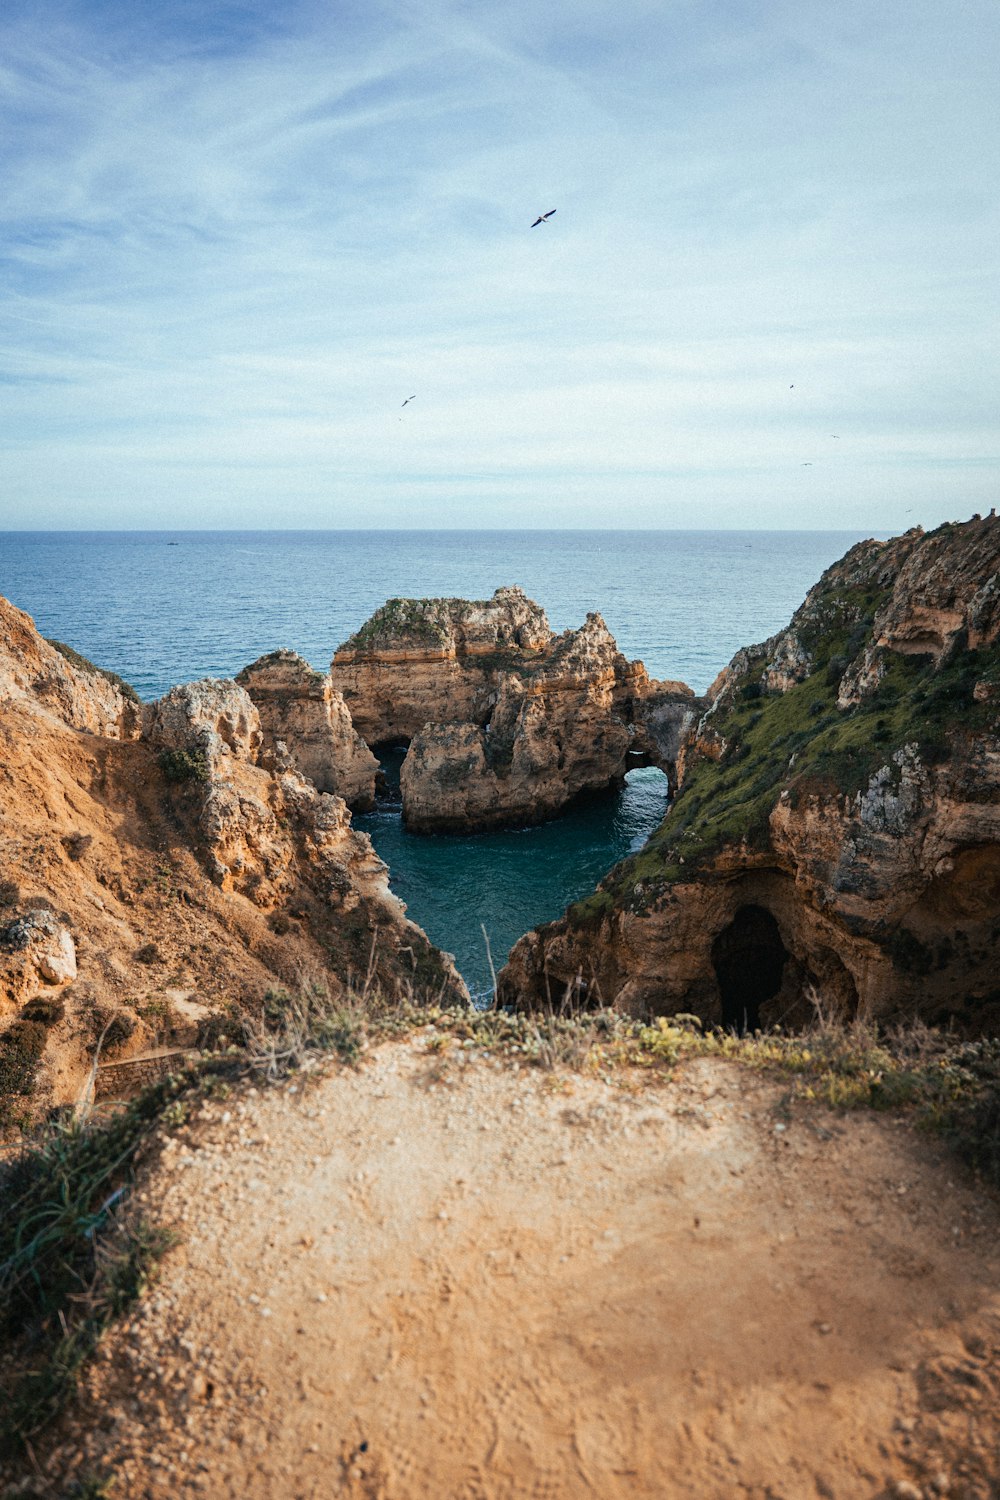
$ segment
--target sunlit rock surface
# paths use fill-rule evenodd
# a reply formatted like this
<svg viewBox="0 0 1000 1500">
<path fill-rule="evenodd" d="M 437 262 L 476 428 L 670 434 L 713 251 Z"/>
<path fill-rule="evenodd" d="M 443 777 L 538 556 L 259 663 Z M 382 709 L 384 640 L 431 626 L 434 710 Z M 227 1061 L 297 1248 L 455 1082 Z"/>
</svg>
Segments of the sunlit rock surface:
<svg viewBox="0 0 1000 1500">
<path fill-rule="evenodd" d="M 568 992 L 644 1014 L 685 1010 L 731 1026 L 799 1024 L 816 1009 L 842 1018 L 923 1016 L 978 1030 L 1000 1021 L 1000 748 L 996 689 L 1000 681 L 1000 521 L 992 517 L 860 544 L 824 574 L 784 632 L 739 652 L 710 690 L 708 706 L 683 736 L 678 765 L 681 793 L 645 850 L 616 867 L 594 893 L 559 921 L 522 938 L 501 978 L 501 994 L 513 1003 L 531 1006 Z"/>
</svg>

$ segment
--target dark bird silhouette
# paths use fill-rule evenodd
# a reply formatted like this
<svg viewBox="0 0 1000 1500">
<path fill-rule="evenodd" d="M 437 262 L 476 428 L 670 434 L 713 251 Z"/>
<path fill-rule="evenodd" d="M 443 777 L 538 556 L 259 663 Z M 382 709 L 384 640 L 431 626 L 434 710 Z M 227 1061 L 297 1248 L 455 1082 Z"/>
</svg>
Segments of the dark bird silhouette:
<svg viewBox="0 0 1000 1500">
<path fill-rule="evenodd" d="M 412 395 L 406 399 L 402 404 L 403 407 L 415 398 L 415 395 Z"/>
<path fill-rule="evenodd" d="M 553 209 L 541 215 L 534 221 L 530 227 L 535 227 L 547 221 L 557 210 Z"/>
<path fill-rule="evenodd" d="M 805 467 L 813 466 L 811 462 L 805 462 L 801 465 Z"/>
</svg>

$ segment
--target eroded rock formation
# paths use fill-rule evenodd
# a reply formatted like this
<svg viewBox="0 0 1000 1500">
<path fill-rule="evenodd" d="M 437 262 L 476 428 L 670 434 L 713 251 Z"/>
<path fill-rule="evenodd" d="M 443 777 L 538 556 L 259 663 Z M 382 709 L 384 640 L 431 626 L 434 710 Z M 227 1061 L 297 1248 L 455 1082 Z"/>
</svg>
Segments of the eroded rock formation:
<svg viewBox="0 0 1000 1500">
<path fill-rule="evenodd" d="M 66 645 L 42 639 L 30 617 L 0 596 L 0 706 L 7 702 L 29 702 L 36 711 L 47 711 L 58 720 L 78 729 L 111 738 L 137 738 L 141 728 L 141 704 L 133 689 L 113 673 L 103 671 Z"/>
<path fill-rule="evenodd" d="M 286 997 L 304 986 L 321 986 L 335 1001 L 351 978 L 378 986 L 388 995 L 421 992 L 462 998 L 466 989 L 448 958 L 435 950 L 388 887 L 388 872 L 366 836 L 354 830 L 345 800 L 319 790 L 293 766 L 268 757 L 257 708 L 241 685 L 215 678 L 181 686 L 140 711 L 127 688 L 43 642 L 28 617 L 0 600 L 0 1130 L 52 1102 L 75 1101 L 100 1038 L 104 1057 L 122 1058 L 203 1035 L 232 1034 L 259 1015 L 265 994 Z"/>
<path fill-rule="evenodd" d="M 0 926 L 0 951 L 4 956 L 4 966 L 7 972 L 8 995 L 20 1006 L 38 994 L 40 986 L 58 987 L 72 982 L 77 976 L 76 948 L 71 933 L 49 908 L 29 905 L 23 914 Z"/>
<path fill-rule="evenodd" d="M 373 808 L 379 763 L 356 730 L 341 693 L 334 688 L 328 675 L 314 670 L 299 654 L 281 649 L 263 657 L 240 672 L 235 680 L 249 695 L 258 711 L 265 748 L 280 762 L 285 756 L 291 765 L 309 779 L 318 791 L 337 794 L 357 812 Z"/>
<path fill-rule="evenodd" d="M 161 749 L 178 752 L 201 752 L 214 761 L 227 754 L 256 763 L 262 744 L 261 726 L 256 706 L 243 688 L 230 679 L 205 678 L 195 682 L 178 685 L 170 689 L 167 694 L 144 709 L 144 731 L 146 739 Z"/>
<path fill-rule="evenodd" d="M 342 693 L 355 727 L 370 746 L 414 736 L 429 722 L 483 722 L 488 716 L 495 672 L 499 670 L 516 670 L 540 658 L 554 638 L 544 612 L 517 587 L 498 588 L 490 600 L 432 599 L 390 599 L 334 655 L 331 670 L 332 685 Z"/>
<path fill-rule="evenodd" d="M 603 790 L 621 780 L 630 766 L 651 761 L 671 771 L 685 725 L 696 704 L 685 685 L 651 683 L 641 662 L 626 662 L 600 615 L 591 613 L 581 628 L 554 636 L 543 612 L 518 589 L 504 587 L 485 603 L 456 600 L 390 600 L 335 656 L 331 671 L 357 726 L 370 742 L 411 741 L 400 777 L 406 826 L 418 832 L 469 831 L 536 822 L 553 816 L 581 793 Z"/>
<path fill-rule="evenodd" d="M 709 706 L 687 732 L 680 759 L 681 793 L 647 848 L 614 869 L 593 896 L 571 908 L 563 919 L 522 938 L 500 980 L 503 997 L 522 1006 L 558 999 L 568 990 L 641 1014 L 693 1011 L 709 1022 L 738 1026 L 800 1023 L 815 1005 L 843 1017 L 926 1017 L 979 1029 L 1000 1019 L 1000 741 L 996 695 L 1000 677 L 1000 521 L 993 517 L 855 547 L 816 584 L 785 632 L 739 653 L 711 688 Z"/>
</svg>

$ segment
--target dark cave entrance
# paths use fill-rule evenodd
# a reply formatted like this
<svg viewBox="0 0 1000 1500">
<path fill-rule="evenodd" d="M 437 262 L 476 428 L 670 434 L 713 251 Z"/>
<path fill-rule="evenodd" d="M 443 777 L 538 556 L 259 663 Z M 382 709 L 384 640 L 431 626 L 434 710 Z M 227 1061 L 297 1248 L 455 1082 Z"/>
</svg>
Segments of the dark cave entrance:
<svg viewBox="0 0 1000 1500">
<path fill-rule="evenodd" d="M 402 737 L 397 737 L 390 740 L 376 743 L 369 746 L 380 763 L 380 769 L 376 776 L 376 803 L 384 807 L 400 806 L 401 802 L 401 793 L 400 782 L 402 765 L 409 748 L 410 740 Z"/>
<path fill-rule="evenodd" d="M 760 1007 L 778 992 L 781 986 L 784 968 L 789 955 L 782 941 L 778 925 L 772 914 L 763 907 L 748 904 L 737 911 L 731 923 L 716 938 L 712 947 L 712 958 L 721 997 L 723 1028 L 742 1034 L 760 1029 Z"/>
</svg>

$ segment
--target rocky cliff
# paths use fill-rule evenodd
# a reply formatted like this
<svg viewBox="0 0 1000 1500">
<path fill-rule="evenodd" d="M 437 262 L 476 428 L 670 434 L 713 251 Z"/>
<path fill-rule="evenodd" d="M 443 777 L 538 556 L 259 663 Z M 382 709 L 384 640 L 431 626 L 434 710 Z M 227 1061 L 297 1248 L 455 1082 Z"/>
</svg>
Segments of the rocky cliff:
<svg viewBox="0 0 1000 1500">
<path fill-rule="evenodd" d="M 489 601 L 391 600 L 335 655 L 331 671 L 357 726 L 370 742 L 411 741 L 401 772 L 404 821 L 412 831 L 465 832 L 532 823 L 551 817 L 582 793 L 602 790 L 621 780 L 631 765 L 654 762 L 672 771 L 682 726 L 692 714 L 695 700 L 685 685 L 651 683 L 641 662 L 626 662 L 600 615 L 591 613 L 581 628 L 555 636 L 542 610 L 517 588 L 502 588 Z"/>
<path fill-rule="evenodd" d="M 34 709 L 74 728 L 111 738 L 125 739 L 138 737 L 141 729 L 141 704 L 135 691 L 116 674 L 102 670 L 68 646 L 41 638 L 31 618 L 0 596 L 0 704 L 29 702 Z"/>
<path fill-rule="evenodd" d="M 993 517 L 858 545 L 822 577 L 784 632 L 738 654 L 710 690 L 708 705 L 682 735 L 679 796 L 645 850 L 614 869 L 594 895 L 516 945 L 500 983 L 504 998 L 523 1006 L 574 995 L 602 999 L 637 1014 L 691 1010 L 707 1021 L 736 1026 L 800 1023 L 816 1005 L 842 1017 L 923 1017 L 979 1028 L 1000 1019 L 996 960 L 1000 935 L 1000 521 Z"/>
<path fill-rule="evenodd" d="M 239 1031 L 259 1014 L 265 998 L 318 983 L 336 997 L 352 978 L 377 984 L 389 995 L 417 990 L 462 997 L 466 992 L 452 965 L 407 918 L 367 837 L 355 831 L 343 798 L 317 790 L 292 764 L 269 759 L 257 707 L 239 684 L 211 679 L 175 688 L 156 704 L 140 706 L 125 686 L 41 640 L 28 617 L 0 602 L 0 1129 L 48 1104 L 77 1098 L 99 1038 L 104 1060 L 140 1056 Z"/>
<path fill-rule="evenodd" d="M 245 689 L 258 711 L 264 747 L 279 762 L 285 758 L 321 792 L 337 794 L 355 811 L 369 811 L 374 805 L 378 762 L 356 730 L 341 693 L 334 688 L 328 674 L 318 672 L 293 651 L 279 650 L 264 656 L 237 674 L 236 682 Z"/>
<path fill-rule="evenodd" d="M 414 737 L 428 722 L 479 722 L 488 716 L 494 675 L 499 670 L 516 670 L 542 655 L 554 637 L 545 615 L 518 587 L 498 588 L 490 600 L 432 599 L 390 599 L 335 653 L 330 671 L 333 687 L 342 693 L 356 729 L 370 746 Z"/>
</svg>

